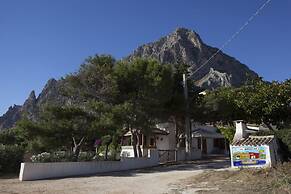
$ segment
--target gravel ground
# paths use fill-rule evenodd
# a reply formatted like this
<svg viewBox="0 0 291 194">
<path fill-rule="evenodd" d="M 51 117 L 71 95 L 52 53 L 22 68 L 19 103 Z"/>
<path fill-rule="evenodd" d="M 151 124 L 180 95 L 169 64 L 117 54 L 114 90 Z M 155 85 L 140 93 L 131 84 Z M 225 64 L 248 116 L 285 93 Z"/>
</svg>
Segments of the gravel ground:
<svg viewBox="0 0 291 194">
<path fill-rule="evenodd" d="M 210 160 L 202 160 L 198 161 L 172 165 L 165 165 L 153 168 L 132 171 L 118 172 L 86 177 L 70 178 L 59 179 L 21 182 L 16 178 L 8 178 L 0 179 L 0 194 L 35 194 L 39 193 L 46 194 L 91 194 L 95 193 L 118 194 L 125 194 L 129 193 L 140 194 L 147 194 L 152 193 L 156 194 L 173 193 L 195 193 L 196 190 L 191 187 L 187 188 L 184 185 L 182 189 L 180 182 L 189 178 L 209 170 L 215 170 L 229 168 L 229 162 L 223 158 L 214 158 Z"/>
</svg>

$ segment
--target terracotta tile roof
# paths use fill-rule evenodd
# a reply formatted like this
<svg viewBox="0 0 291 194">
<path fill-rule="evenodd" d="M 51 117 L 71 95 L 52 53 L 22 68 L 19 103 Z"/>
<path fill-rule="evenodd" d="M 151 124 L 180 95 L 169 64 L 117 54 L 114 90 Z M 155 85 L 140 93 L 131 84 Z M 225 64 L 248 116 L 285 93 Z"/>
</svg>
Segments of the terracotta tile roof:
<svg viewBox="0 0 291 194">
<path fill-rule="evenodd" d="M 254 146 L 263 145 L 267 145 L 271 143 L 274 138 L 274 136 L 249 136 L 248 138 L 244 138 L 239 140 L 233 141 L 231 145 L 236 146 L 242 146 L 247 145 Z"/>
</svg>

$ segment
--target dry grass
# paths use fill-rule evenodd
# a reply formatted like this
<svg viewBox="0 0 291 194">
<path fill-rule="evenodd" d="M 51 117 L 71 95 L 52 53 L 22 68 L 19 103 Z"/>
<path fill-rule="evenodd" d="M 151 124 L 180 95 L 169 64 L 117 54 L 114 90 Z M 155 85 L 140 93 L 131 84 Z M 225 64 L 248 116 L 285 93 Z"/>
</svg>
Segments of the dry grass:
<svg viewBox="0 0 291 194">
<path fill-rule="evenodd" d="M 193 177 L 190 181 L 189 179 L 184 182 L 188 187 L 197 188 L 199 193 L 237 193 L 241 194 L 262 193 L 267 194 L 265 193 L 291 194 L 291 163 L 284 163 L 286 164 L 279 165 L 273 168 L 265 169 L 250 169 L 219 171 L 209 171 L 200 175 Z"/>
</svg>

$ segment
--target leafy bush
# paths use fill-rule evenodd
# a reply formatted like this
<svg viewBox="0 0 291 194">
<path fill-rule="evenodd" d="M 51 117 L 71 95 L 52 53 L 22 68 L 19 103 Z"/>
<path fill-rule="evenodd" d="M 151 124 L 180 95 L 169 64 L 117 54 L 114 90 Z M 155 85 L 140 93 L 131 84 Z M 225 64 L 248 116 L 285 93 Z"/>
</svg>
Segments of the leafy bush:
<svg viewBox="0 0 291 194">
<path fill-rule="evenodd" d="M 78 161 L 92 161 L 94 157 L 96 154 L 95 152 L 80 152 L 79 156 Z"/>
<path fill-rule="evenodd" d="M 22 148 L 22 147 L 15 145 L 4 145 L 0 144 L 0 172 L 17 172 L 20 168 L 20 163 L 21 163 L 23 159 L 24 151 Z"/>
<path fill-rule="evenodd" d="M 219 132 L 224 135 L 224 136 L 228 141 L 229 142 L 231 143 L 234 137 L 235 132 L 235 128 L 230 126 L 226 127 L 218 127 L 218 132 Z"/>
<path fill-rule="evenodd" d="M 283 155 L 284 160 L 288 160 L 288 158 L 291 158 L 291 128 L 285 128 L 287 129 L 282 129 L 277 131 L 276 134 L 279 140 L 280 146 L 280 150 L 282 157 Z"/>
<path fill-rule="evenodd" d="M 31 157 L 31 161 L 34 163 L 40 163 L 59 162 L 73 162 L 73 158 L 72 154 L 64 152 L 65 151 L 61 151 L 52 153 L 44 152 L 36 155 L 34 155 Z M 95 152 L 80 152 L 78 159 L 78 161 L 90 161 L 94 160 Z"/>
<path fill-rule="evenodd" d="M 111 160 L 119 160 L 120 158 L 121 146 L 117 146 L 112 143 L 108 146 L 108 158 L 106 159 Z M 98 160 L 106 160 L 104 156 L 105 156 L 106 152 L 106 146 L 103 145 L 99 147 L 98 152 Z"/>
<path fill-rule="evenodd" d="M 67 152 L 58 152 L 52 153 L 44 152 L 39 154 L 31 156 L 31 161 L 35 163 L 39 163 L 54 162 L 67 162 L 72 161 L 72 157 L 71 155 L 66 153 Z"/>
</svg>

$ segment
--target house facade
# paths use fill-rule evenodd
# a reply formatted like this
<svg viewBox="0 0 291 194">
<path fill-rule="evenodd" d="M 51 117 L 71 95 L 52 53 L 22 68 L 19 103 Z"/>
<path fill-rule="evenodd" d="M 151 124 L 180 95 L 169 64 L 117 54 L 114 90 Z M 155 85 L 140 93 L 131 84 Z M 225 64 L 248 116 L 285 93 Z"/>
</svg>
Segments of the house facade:
<svg viewBox="0 0 291 194">
<path fill-rule="evenodd" d="M 175 150 L 176 146 L 176 133 L 175 128 L 176 130 L 175 124 L 172 122 L 166 122 L 168 123 L 163 123 L 159 124 L 153 129 L 151 134 L 139 134 L 141 135 L 140 139 L 142 140 L 141 147 L 141 149 L 144 157 L 148 155 L 148 150 L 150 149 L 165 150 Z M 134 157 L 134 153 L 132 143 L 132 135 L 130 131 L 128 131 L 123 137 L 122 145 L 121 156 L 126 157 Z"/>
<path fill-rule="evenodd" d="M 228 144 L 226 140 L 223 135 L 217 132 L 218 130 L 216 127 L 209 124 L 202 124 L 192 122 L 192 147 L 201 150 L 202 156 L 206 156 L 214 154 L 228 154 L 229 152 L 228 148 Z"/>
<path fill-rule="evenodd" d="M 142 139 L 141 149 L 144 156 L 148 156 L 148 149 L 156 149 L 159 151 L 159 155 L 162 161 L 181 161 L 187 158 L 186 154 L 185 145 L 185 134 L 176 135 L 176 126 L 174 122 L 167 122 L 156 125 L 156 128 L 153 129 L 151 134 L 141 134 L 140 140 Z M 214 154 L 224 154 L 228 153 L 228 146 L 223 135 L 217 132 L 217 128 L 213 126 L 209 125 L 204 125 L 192 122 L 191 124 L 192 136 L 190 156 L 188 156 L 188 159 L 198 159 L 204 156 L 208 156 Z M 131 142 L 132 136 L 130 130 L 124 135 L 123 139 L 121 155 L 123 157 L 134 157 L 133 147 Z"/>
</svg>

